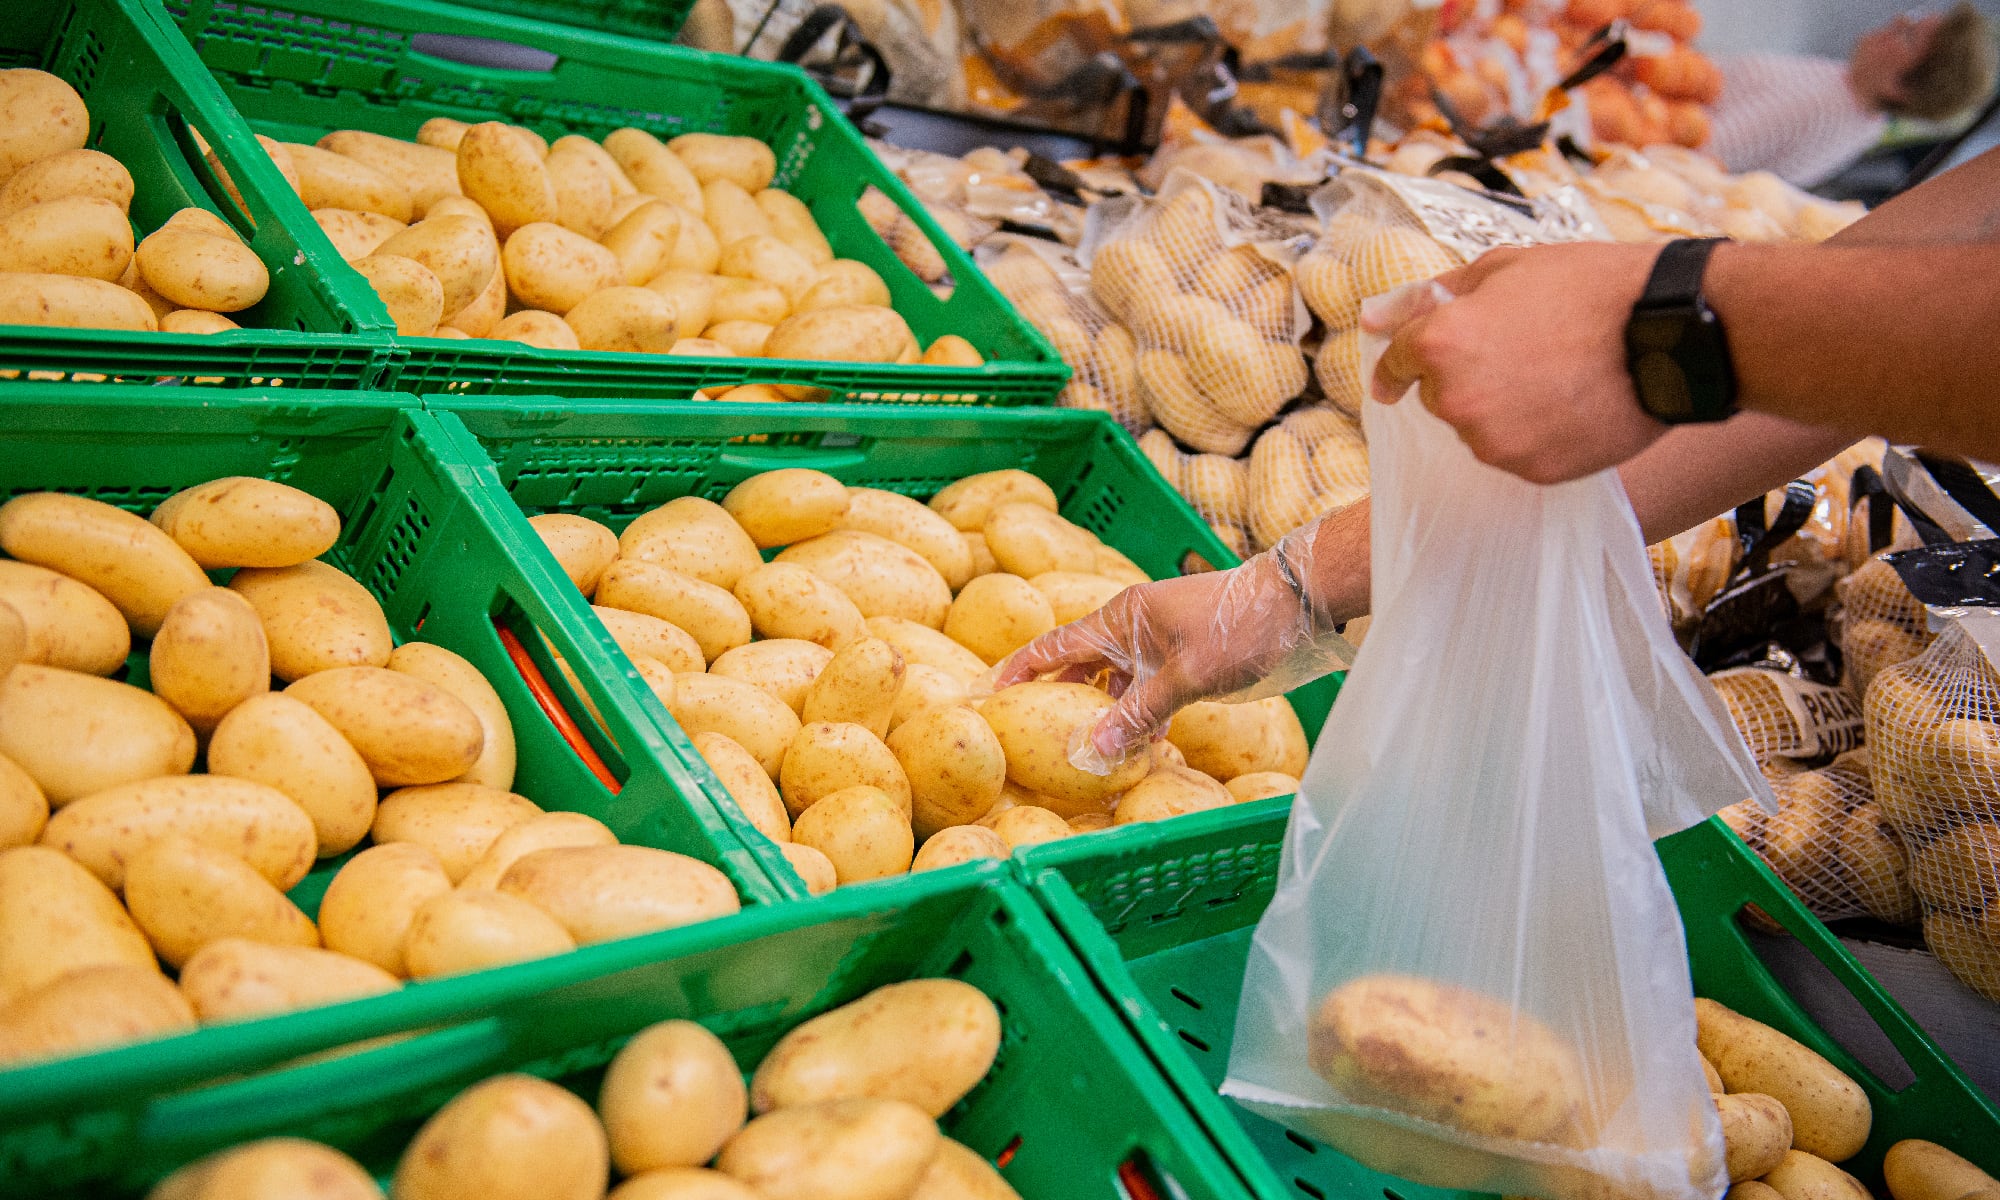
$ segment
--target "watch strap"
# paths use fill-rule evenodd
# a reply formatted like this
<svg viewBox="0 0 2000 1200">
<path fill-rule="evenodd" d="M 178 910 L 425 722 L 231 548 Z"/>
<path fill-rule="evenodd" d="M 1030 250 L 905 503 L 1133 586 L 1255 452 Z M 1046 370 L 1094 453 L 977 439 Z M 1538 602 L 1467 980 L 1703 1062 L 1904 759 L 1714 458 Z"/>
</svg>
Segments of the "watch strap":
<svg viewBox="0 0 2000 1200">
<path fill-rule="evenodd" d="M 1658 255 L 1638 304 L 1641 308 L 1690 305 L 1700 297 L 1702 279 L 1709 257 L 1726 239 L 1681 239 L 1667 243 Z"/>
</svg>

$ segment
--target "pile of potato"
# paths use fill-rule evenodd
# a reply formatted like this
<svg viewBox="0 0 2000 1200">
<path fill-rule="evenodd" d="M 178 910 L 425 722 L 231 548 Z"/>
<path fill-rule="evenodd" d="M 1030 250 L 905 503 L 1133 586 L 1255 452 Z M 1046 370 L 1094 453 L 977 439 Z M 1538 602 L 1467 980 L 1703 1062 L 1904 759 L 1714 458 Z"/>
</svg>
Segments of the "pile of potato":
<svg viewBox="0 0 2000 1200">
<path fill-rule="evenodd" d="M 0 699 L 0 1063 L 42 1057 L 395 989 L 403 981 L 478 969 L 737 911 L 735 889 L 715 867 L 669 852 L 623 844 L 602 823 L 576 812 L 547 812 L 514 791 L 515 739 L 503 701 L 472 664 L 444 647 L 414 641 L 395 647 L 381 605 L 363 585 L 317 558 L 340 538 L 339 514 L 316 497 L 277 482 L 234 476 L 191 487 L 164 500 L 148 520 L 96 500 L 56 493 L 26 493 L 0 508 Z M 314 921 L 284 894 L 320 862 L 368 842 L 332 876 Z M 135 640 L 145 641 L 150 691 L 120 680 Z M 234 570 L 226 588 L 210 582 L 214 570 Z"/>
<path fill-rule="evenodd" d="M 1030 682 L 982 698 L 976 691 L 986 671 L 1039 634 L 1095 610 L 1145 574 L 1121 554 L 1058 514 L 1055 494 L 1045 482 L 1019 469 L 975 475 L 951 484 L 925 504 L 888 491 L 849 487 L 821 472 L 790 467 L 753 476 L 716 503 L 689 495 L 640 515 L 620 533 L 576 514 L 543 514 L 529 521 L 753 825 L 779 845 L 813 891 L 1010 852 L 1012 847 L 1294 791 L 1309 751 L 1299 720 L 1282 698 L 1237 705 L 1199 703 L 1182 711 L 1155 752 L 1106 778 L 1070 766 L 1067 747 L 1114 703 L 1102 689 L 1077 682 Z"/>
<path fill-rule="evenodd" d="M 472 125 L 442 117 L 426 121 L 411 142 L 364 131 L 336 130 L 312 145 L 259 139 L 337 249 L 383 298 L 400 333 L 415 336 L 509 340 L 549 349 L 975 366 L 984 360 L 966 340 L 950 334 L 920 348 L 877 272 L 857 260 L 837 259 L 806 204 L 771 183 L 777 164 L 771 148 L 752 138 L 691 132 L 665 143 L 640 128 L 619 129 L 599 142 L 573 134 L 550 143 L 529 129 L 494 121 Z M 803 399 L 816 390 L 795 385 L 758 386 L 731 399 Z"/>
<path fill-rule="evenodd" d="M 262 301 L 271 282 L 265 265 L 229 224 L 205 208 L 183 208 L 143 240 L 137 240 L 129 214 L 135 188 L 130 172 L 112 156 L 85 148 L 92 119 L 79 93 L 60 77 L 32 68 L 0 70 L 0 323 L 181 333 L 210 333 L 239 328 L 229 316 Z"/>
<path fill-rule="evenodd" d="M 936 1121 L 982 1081 L 996 1059 L 1001 1033 L 999 1012 L 981 990 L 954 979 L 923 979 L 886 986 L 801 1024 L 778 1040 L 747 1082 L 726 1045 L 699 1023 L 664 1021 L 633 1034 L 606 1069 L 594 1109 L 562 1086 L 525 1074 L 496 1075 L 460 1093 L 425 1122 L 400 1158 L 388 1194 L 400 1200 L 602 1200 L 614 1170 L 625 1179 L 609 1194 L 616 1200 L 1019 1200 L 1019 1196 L 983 1156 L 939 1132 Z M 151 1200 L 380 1200 L 383 1191 L 358 1163 L 325 1145 L 291 1138 L 269 1138 L 210 1155 L 160 1181 Z"/>
</svg>

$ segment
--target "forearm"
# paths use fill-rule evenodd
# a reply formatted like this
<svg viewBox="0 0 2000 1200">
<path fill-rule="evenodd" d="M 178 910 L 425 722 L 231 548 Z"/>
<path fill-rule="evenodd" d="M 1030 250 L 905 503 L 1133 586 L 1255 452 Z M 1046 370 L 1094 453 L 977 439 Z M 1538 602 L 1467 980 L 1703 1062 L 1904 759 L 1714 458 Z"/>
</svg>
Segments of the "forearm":
<svg viewBox="0 0 2000 1200">
<path fill-rule="evenodd" d="M 1723 246 L 1710 262 L 1703 289 L 1728 330 L 1741 404 L 1747 409 L 1860 436 L 1871 433 L 1982 458 L 2000 457 L 2000 242 L 1940 246 L 1846 247 Z"/>
<path fill-rule="evenodd" d="M 2000 240 L 2000 150 L 1992 150 L 1885 203 L 1828 240 L 1828 245 L 1909 245 Z"/>
</svg>

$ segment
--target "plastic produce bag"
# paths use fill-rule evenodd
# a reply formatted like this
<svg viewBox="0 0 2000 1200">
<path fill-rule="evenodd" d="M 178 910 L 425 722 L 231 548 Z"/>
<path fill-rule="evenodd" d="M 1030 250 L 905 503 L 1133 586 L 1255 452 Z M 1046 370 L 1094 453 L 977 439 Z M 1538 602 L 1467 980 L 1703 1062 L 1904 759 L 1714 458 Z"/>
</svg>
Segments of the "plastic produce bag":
<svg viewBox="0 0 2000 1200">
<path fill-rule="evenodd" d="M 1275 897 L 1254 935 L 1225 1092 L 1256 1111 L 1326 1141 L 1370 1166 L 1438 1186 L 1559 1198 L 1617 1196 L 1712 1200 L 1727 1187 L 1719 1125 L 1695 1052 L 1692 993 L 1679 915 L 1650 841 L 1744 797 L 1770 795 L 1714 693 L 1673 642 L 1657 599 L 1637 523 L 1614 472 L 1544 489 L 1479 463 L 1451 431 L 1413 399 L 1365 410 L 1373 480 L 1373 627 L 1324 729 L 1292 810 Z"/>
</svg>

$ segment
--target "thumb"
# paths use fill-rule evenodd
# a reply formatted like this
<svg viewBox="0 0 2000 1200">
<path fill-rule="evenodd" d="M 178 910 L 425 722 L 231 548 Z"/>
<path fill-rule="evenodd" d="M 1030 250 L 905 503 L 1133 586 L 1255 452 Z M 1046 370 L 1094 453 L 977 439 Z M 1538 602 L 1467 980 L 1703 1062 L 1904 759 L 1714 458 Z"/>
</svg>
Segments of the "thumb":
<svg viewBox="0 0 2000 1200">
<path fill-rule="evenodd" d="M 1069 760 L 1074 767 L 1097 775 L 1107 775 L 1146 748 L 1164 728 L 1177 705 L 1174 692 L 1161 673 L 1156 672 L 1134 683 L 1111 709 L 1070 749 Z"/>
</svg>

